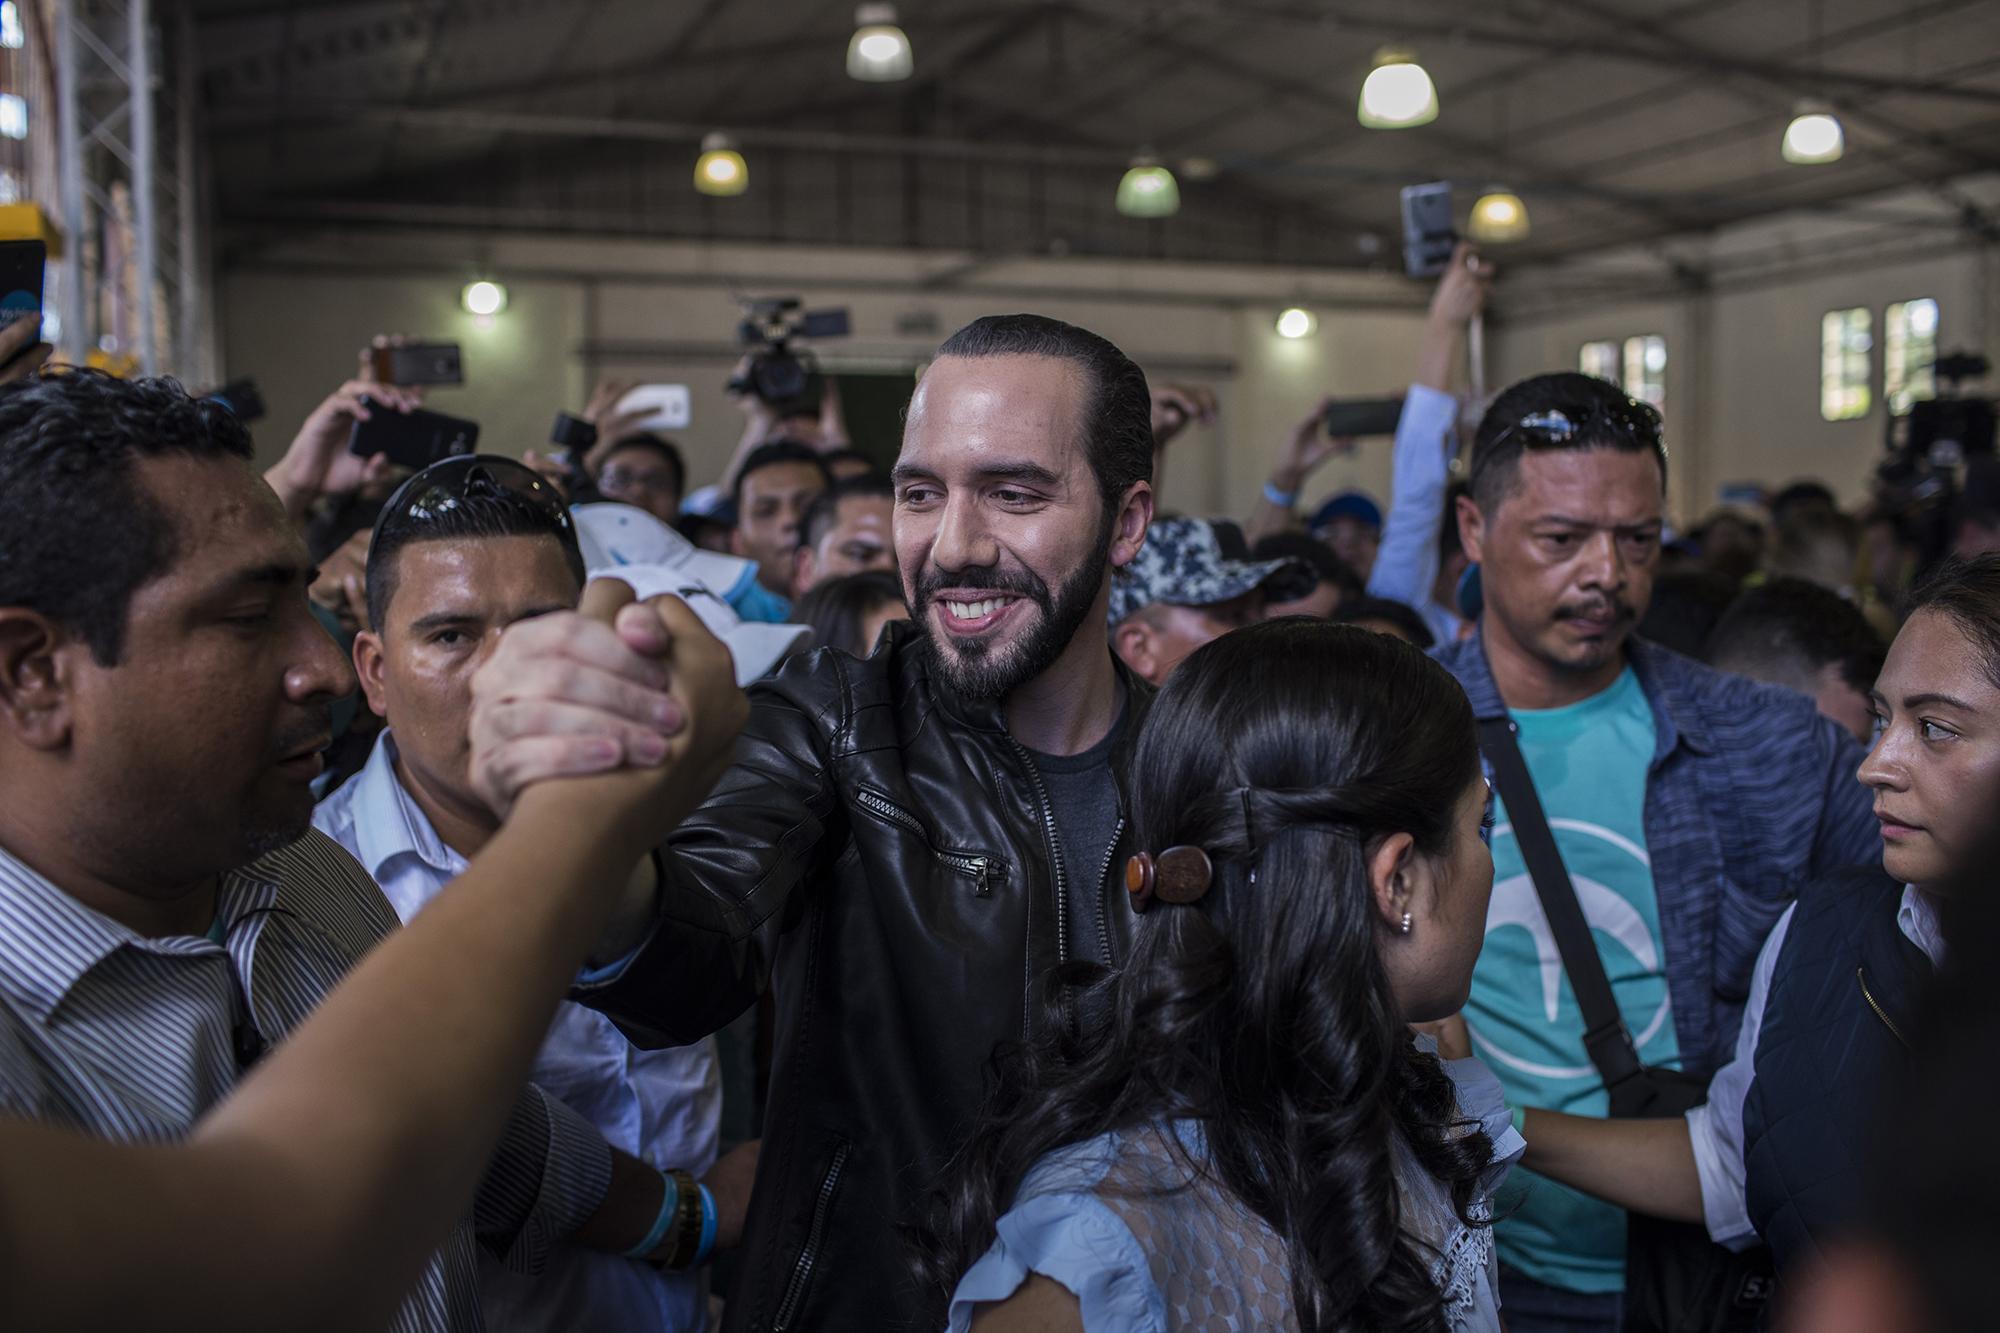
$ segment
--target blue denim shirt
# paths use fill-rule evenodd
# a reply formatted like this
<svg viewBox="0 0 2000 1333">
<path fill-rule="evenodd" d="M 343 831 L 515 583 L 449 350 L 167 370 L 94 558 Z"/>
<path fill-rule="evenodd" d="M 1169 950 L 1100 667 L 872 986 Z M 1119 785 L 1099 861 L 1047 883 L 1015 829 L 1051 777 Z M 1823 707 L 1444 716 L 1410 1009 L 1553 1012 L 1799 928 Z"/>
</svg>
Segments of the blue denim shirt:
<svg viewBox="0 0 2000 1333">
<path fill-rule="evenodd" d="M 1864 749 L 1801 694 L 1713 670 L 1636 636 L 1626 643 L 1629 660 L 1655 715 L 1657 740 L 1649 768 L 1643 819 L 1658 903 L 1673 1016 L 1685 1069 L 1705 1078 L 1730 1060 L 1759 949 L 1772 927 L 1803 885 L 1833 869 L 1880 861 L 1881 845 L 1870 792 L 1856 780 Z M 1483 649 L 1482 633 L 1433 654 L 1459 681 L 1479 719 L 1507 715 Z"/>
</svg>

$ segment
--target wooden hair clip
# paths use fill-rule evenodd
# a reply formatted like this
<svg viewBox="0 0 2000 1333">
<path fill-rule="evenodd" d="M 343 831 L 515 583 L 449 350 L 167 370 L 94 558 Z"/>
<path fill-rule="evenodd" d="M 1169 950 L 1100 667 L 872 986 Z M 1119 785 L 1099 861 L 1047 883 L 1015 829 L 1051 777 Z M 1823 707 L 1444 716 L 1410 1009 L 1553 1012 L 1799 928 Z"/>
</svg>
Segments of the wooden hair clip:
<svg viewBox="0 0 2000 1333">
<path fill-rule="evenodd" d="M 1153 897 L 1172 904 L 1190 904 L 1202 898 L 1212 883 L 1212 865 L 1205 850 L 1192 846 L 1174 846 L 1155 857 L 1145 851 L 1128 858 L 1125 870 L 1125 882 L 1134 910 L 1143 914 Z"/>
</svg>

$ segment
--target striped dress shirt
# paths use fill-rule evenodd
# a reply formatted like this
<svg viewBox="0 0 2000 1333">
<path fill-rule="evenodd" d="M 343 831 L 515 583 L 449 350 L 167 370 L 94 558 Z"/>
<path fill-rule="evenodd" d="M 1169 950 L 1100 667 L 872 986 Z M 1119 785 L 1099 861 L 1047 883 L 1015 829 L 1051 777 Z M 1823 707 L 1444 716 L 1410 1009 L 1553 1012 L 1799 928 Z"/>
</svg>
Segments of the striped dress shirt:
<svg viewBox="0 0 2000 1333">
<path fill-rule="evenodd" d="M 396 916 L 366 873 L 332 841 L 313 833 L 221 878 L 211 936 L 147 939 L 79 903 L 2 848 L 0 851 L 0 1113 L 68 1127 L 117 1141 L 171 1141 L 184 1137 L 203 1113 L 226 1096 L 250 1063 L 302 1021 L 363 954 L 397 925 Z M 475 1243 L 519 1273 L 539 1273 L 551 1246 L 574 1232 L 602 1202 L 610 1177 L 609 1149 L 590 1124 L 531 1085 L 523 1093 L 472 1208 L 437 1253 L 389 1326 L 400 1333 L 439 1333 L 481 1329 Z"/>
</svg>

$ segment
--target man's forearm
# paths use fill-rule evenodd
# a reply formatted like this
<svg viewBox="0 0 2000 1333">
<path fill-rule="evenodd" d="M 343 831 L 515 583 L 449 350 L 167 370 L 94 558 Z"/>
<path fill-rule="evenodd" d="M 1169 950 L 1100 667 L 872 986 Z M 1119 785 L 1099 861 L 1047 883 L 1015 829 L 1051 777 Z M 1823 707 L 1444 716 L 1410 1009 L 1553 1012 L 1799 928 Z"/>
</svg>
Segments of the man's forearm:
<svg viewBox="0 0 2000 1333">
<path fill-rule="evenodd" d="M 577 1245 L 622 1255 L 640 1243 L 652 1229 L 666 1194 L 661 1173 L 644 1161 L 613 1148 L 610 1180 L 600 1206 L 571 1237 Z"/>
<path fill-rule="evenodd" d="M 1465 328 L 1460 322 L 1433 315 L 1427 318 L 1422 336 L 1413 382 L 1444 392 L 1449 392 L 1460 359 Z"/>
<path fill-rule="evenodd" d="M 1531 1170 L 1626 1209 L 1668 1219 L 1699 1224 L 1704 1220 L 1700 1182 L 1686 1120 L 1679 1116 L 1661 1119 L 1595 1119 L 1529 1108 L 1522 1132 L 1528 1146 L 1522 1164 Z"/>
</svg>

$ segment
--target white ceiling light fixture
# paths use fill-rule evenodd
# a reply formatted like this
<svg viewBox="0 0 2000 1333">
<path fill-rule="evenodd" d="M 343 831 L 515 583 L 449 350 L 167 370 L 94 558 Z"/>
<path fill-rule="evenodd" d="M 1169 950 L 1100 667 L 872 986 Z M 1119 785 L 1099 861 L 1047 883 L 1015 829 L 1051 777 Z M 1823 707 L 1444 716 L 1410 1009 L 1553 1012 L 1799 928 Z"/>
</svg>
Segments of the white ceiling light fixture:
<svg viewBox="0 0 2000 1333">
<path fill-rule="evenodd" d="M 1468 221 L 1468 231 L 1472 239 L 1488 244 L 1503 244 L 1521 241 L 1529 235 L 1529 218 L 1525 204 L 1517 194 L 1503 187 L 1495 185 L 1489 187 L 1474 204 Z"/>
<path fill-rule="evenodd" d="M 1428 73 L 1408 50 L 1386 47 L 1375 53 L 1375 66 L 1362 86 L 1358 106 L 1358 120 L 1364 127 L 1378 129 L 1410 128 L 1433 122 L 1439 114 L 1439 100 L 1435 86 Z"/>
<path fill-rule="evenodd" d="M 486 317 L 496 315 L 506 308 L 508 300 L 507 290 L 502 284 L 488 279 L 479 279 L 468 284 L 462 289 L 461 300 L 463 308 L 473 316 Z"/>
<path fill-rule="evenodd" d="M 1276 332 L 1283 338 L 1295 340 L 1311 336 L 1318 329 L 1318 320 L 1313 312 L 1303 307 L 1293 306 L 1282 311 L 1276 321 Z"/>
<path fill-rule="evenodd" d="M 1163 218 L 1176 214 L 1180 205 L 1178 185 L 1173 173 L 1148 152 L 1143 152 L 1135 158 L 1119 184 L 1115 199 L 1115 208 L 1123 215 L 1139 218 Z"/>
<path fill-rule="evenodd" d="M 846 67 L 850 78 L 866 82 L 893 82 L 909 78 L 913 71 L 913 53 L 908 36 L 898 24 L 894 4 L 871 3 L 858 6 L 855 18 L 857 26 L 848 46 Z"/>
<path fill-rule="evenodd" d="M 1838 161 L 1844 154 L 1844 131 L 1832 108 L 1826 104 L 1808 101 L 1799 103 L 1784 135 L 1781 148 L 1782 157 L 1786 162 L 1803 165 L 1817 165 Z"/>
<path fill-rule="evenodd" d="M 749 178 L 747 164 L 731 138 L 723 133 L 712 133 L 703 138 L 700 155 L 694 168 L 694 187 L 701 194 L 718 197 L 740 196 L 747 190 Z"/>
</svg>

